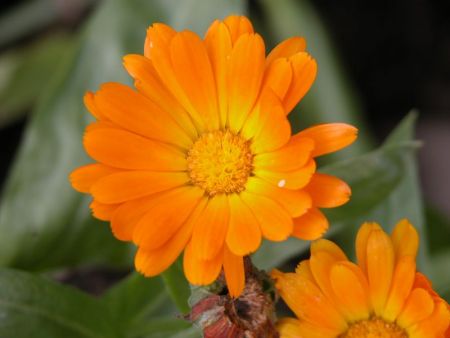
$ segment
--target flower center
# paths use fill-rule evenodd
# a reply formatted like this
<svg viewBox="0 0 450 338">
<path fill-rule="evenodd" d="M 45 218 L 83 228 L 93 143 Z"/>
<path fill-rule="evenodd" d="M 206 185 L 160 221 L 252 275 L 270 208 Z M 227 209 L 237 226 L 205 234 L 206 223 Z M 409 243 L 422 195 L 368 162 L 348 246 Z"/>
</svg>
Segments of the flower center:
<svg viewBox="0 0 450 338">
<path fill-rule="evenodd" d="M 222 193 L 235 193 L 243 191 L 248 178 L 252 171 L 253 154 L 250 149 L 250 142 L 228 130 L 223 131 L 219 130 L 205 133 L 197 140 L 187 154 L 188 172 L 192 183 L 202 188 L 211 196 Z"/>
<path fill-rule="evenodd" d="M 356 322 L 350 325 L 349 329 L 345 333 L 341 334 L 338 338 L 408 338 L 407 332 L 395 323 L 386 322 L 386 321 L 378 317 L 374 317 L 369 319 Z"/>
</svg>

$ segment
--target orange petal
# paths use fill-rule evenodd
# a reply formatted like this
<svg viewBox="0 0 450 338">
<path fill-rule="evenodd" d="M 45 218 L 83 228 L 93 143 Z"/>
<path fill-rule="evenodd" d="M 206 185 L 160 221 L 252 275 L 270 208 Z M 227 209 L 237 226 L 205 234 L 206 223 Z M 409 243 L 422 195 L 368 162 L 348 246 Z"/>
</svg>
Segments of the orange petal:
<svg viewBox="0 0 450 338">
<path fill-rule="evenodd" d="M 292 68 L 290 62 L 285 58 L 280 58 L 269 64 L 266 69 L 263 82 L 263 88 L 267 86 L 272 89 L 277 96 L 282 100 L 283 100 L 288 90 L 291 83 L 292 77 Z"/>
<path fill-rule="evenodd" d="M 309 183 L 305 188 L 305 189 L 311 196 L 314 205 L 321 208 L 331 208 L 343 205 L 349 200 L 351 193 L 350 187 L 343 181 L 333 176 L 318 173 L 314 173 Z"/>
<path fill-rule="evenodd" d="M 144 45 L 144 55 L 148 58 L 152 58 L 152 51 L 159 45 L 163 45 L 167 46 L 170 42 L 173 37 L 177 32 L 169 26 L 165 24 L 161 23 L 155 23 L 147 29 L 147 33 L 146 38 Z"/>
<path fill-rule="evenodd" d="M 450 331 L 450 310 L 448 305 L 443 301 L 435 303 L 434 311 L 428 318 L 420 322 L 412 327 L 408 328 L 408 332 L 412 338 L 427 338 L 431 337 L 448 338 Z"/>
<path fill-rule="evenodd" d="M 111 220 L 111 228 L 114 235 L 117 239 L 124 241 L 131 241 L 133 237 L 133 233 L 136 225 L 143 216 L 157 203 L 159 198 L 168 192 L 157 193 L 157 194 L 129 201 L 122 204 L 120 206 L 114 214 Z"/>
<path fill-rule="evenodd" d="M 320 326 L 309 323 L 305 321 L 301 321 L 291 318 L 282 318 L 277 322 L 276 326 L 281 338 L 297 338 L 301 337 L 314 338 L 334 338 L 338 336 L 340 332 L 335 330 L 331 330 Z"/>
<path fill-rule="evenodd" d="M 282 318 L 277 321 L 276 326 L 277 330 L 280 335 L 280 337 L 287 338 L 293 338 L 300 337 L 304 336 L 303 333 L 300 328 L 300 323 L 301 323 L 298 319 L 290 318 Z"/>
<path fill-rule="evenodd" d="M 342 304 L 337 299 L 333 290 L 330 277 L 332 268 L 337 262 L 347 262 L 347 258 L 337 245 L 327 240 L 318 240 L 311 247 L 311 256 L 309 262 L 310 269 L 316 283 L 320 288 L 322 292 L 332 303 L 336 304 L 336 309 L 341 309 L 341 313 L 347 316 L 346 311 L 342 311 Z"/>
<path fill-rule="evenodd" d="M 397 323 L 402 327 L 407 328 L 423 320 L 432 315 L 435 307 L 435 304 L 430 294 L 425 289 L 415 288 L 411 293 L 406 301 L 405 305 L 398 318 Z"/>
<path fill-rule="evenodd" d="M 261 170 L 255 169 L 254 172 L 255 176 L 259 177 L 273 184 L 283 188 L 292 189 L 300 189 L 306 186 L 309 182 L 311 178 L 316 169 L 316 164 L 314 160 L 310 160 L 304 167 L 293 171 L 287 172 L 281 172 Z"/>
<path fill-rule="evenodd" d="M 310 139 L 293 136 L 290 139 L 288 143 L 281 148 L 272 152 L 256 154 L 253 160 L 253 164 L 256 170 L 260 169 L 264 170 L 283 171 L 281 172 L 295 170 L 302 167 L 310 160 L 312 151 L 314 147 L 314 142 Z"/>
<path fill-rule="evenodd" d="M 331 330 L 335 330 L 340 333 L 346 331 L 347 325 L 344 319 L 330 302 L 323 294 L 317 286 L 309 280 L 297 274 L 291 273 L 286 273 L 275 277 L 276 281 L 275 285 L 284 301 L 296 315 L 299 318 L 314 325 Z"/>
<path fill-rule="evenodd" d="M 101 89 L 96 93 L 95 98 L 96 104 L 111 121 L 132 132 L 148 138 L 168 143 L 174 144 L 187 149 L 192 145 L 192 140 L 167 112 L 159 108 L 155 103 L 124 85 L 110 82 L 102 85 Z"/>
<path fill-rule="evenodd" d="M 389 294 L 383 314 L 383 318 L 390 321 L 395 321 L 403 307 L 406 299 L 410 293 L 413 285 L 416 267 L 415 258 L 412 256 L 403 256 L 397 260 Z"/>
<path fill-rule="evenodd" d="M 229 62 L 228 79 L 228 116 L 229 128 L 236 133 L 240 131 L 246 119 L 255 103 L 260 91 L 264 69 L 264 62 L 265 56 L 264 43 L 261 37 L 256 34 L 245 34 L 238 39 L 232 51 Z"/>
<path fill-rule="evenodd" d="M 218 99 L 220 114 L 221 127 L 223 128 L 227 125 L 228 107 L 227 69 L 227 65 L 232 49 L 232 40 L 228 29 L 226 25 L 218 20 L 216 20 L 207 31 L 205 39 L 205 44 L 208 52 L 215 78 Z"/>
<path fill-rule="evenodd" d="M 244 34 L 251 34 L 254 32 L 253 27 L 249 19 L 244 16 L 230 15 L 224 19 L 224 23 L 227 27 L 229 31 L 233 44 Z"/>
<path fill-rule="evenodd" d="M 345 254 L 339 246 L 329 240 L 325 239 L 319 239 L 319 240 L 313 242 L 311 245 L 310 252 L 311 250 L 311 255 L 315 255 L 317 253 L 321 252 L 325 252 L 334 258 L 335 261 L 344 261 L 348 260 L 348 259 Z"/>
<path fill-rule="evenodd" d="M 302 260 L 297 266 L 295 270 L 296 273 L 304 278 L 306 278 L 312 282 L 315 283 L 314 277 L 312 274 L 310 266 L 310 261 L 308 260 Z"/>
<path fill-rule="evenodd" d="M 171 48 L 170 46 L 176 34 L 170 36 L 168 42 L 158 38 L 158 35 L 155 35 L 155 39 L 152 40 L 151 59 L 159 78 L 164 85 L 188 113 L 192 118 L 195 126 L 199 132 L 203 132 L 205 129 L 204 121 L 202 117 L 190 101 L 188 96 L 179 82 L 172 63 L 177 56 L 172 54 Z M 151 37 L 152 33 L 152 27 L 148 31 Z"/>
<path fill-rule="evenodd" d="M 119 171 L 118 169 L 95 163 L 96 164 L 89 164 L 78 168 L 71 173 L 69 178 L 73 188 L 78 191 L 85 193 L 89 193 L 91 188 L 93 184 L 99 180 L 99 179 L 117 172 Z"/>
<path fill-rule="evenodd" d="M 189 176 L 184 172 L 162 172 L 140 171 L 125 171 L 106 176 L 97 181 L 92 187 L 91 191 L 95 199 L 103 203 L 119 203 L 138 198 L 158 192 L 177 187 L 189 182 Z"/>
<path fill-rule="evenodd" d="M 122 130 L 114 128 L 92 128 L 86 131 L 84 139 L 84 146 L 87 152 L 91 157 L 100 162 L 114 167 L 126 169 L 138 169 L 161 171 L 182 171 L 187 169 L 186 158 L 185 154 L 174 147 L 158 142 L 147 139 L 135 134 Z"/>
<path fill-rule="evenodd" d="M 351 262 L 338 262 L 332 266 L 330 273 L 330 278 L 331 286 L 337 301 L 345 311 L 346 319 L 352 322 L 369 318 L 370 312 L 368 289 L 367 281 L 359 268 Z"/>
<path fill-rule="evenodd" d="M 244 191 L 240 195 L 245 204 L 249 207 L 259 223 L 263 237 L 273 241 L 282 241 L 286 239 L 291 235 L 293 228 L 293 222 L 291 217 L 287 211 L 279 204 L 272 199 L 259 195 L 257 195 Z"/>
<path fill-rule="evenodd" d="M 245 286 L 245 274 L 244 270 L 243 257 L 233 254 L 225 245 L 223 256 L 223 265 L 224 273 L 229 293 L 231 297 L 236 298 L 241 294 Z"/>
<path fill-rule="evenodd" d="M 222 250 L 226 235 L 228 230 L 229 212 L 228 200 L 225 194 L 221 194 L 210 198 L 206 207 L 198 219 L 194 228 L 191 244 L 192 247 L 195 252 L 195 256 L 202 260 L 213 259 Z"/>
<path fill-rule="evenodd" d="M 416 272 L 414 280 L 413 289 L 416 288 L 421 288 L 426 289 L 435 300 L 441 300 L 441 298 L 433 289 L 431 281 L 424 275 L 420 272 Z"/>
<path fill-rule="evenodd" d="M 276 46 L 268 55 L 266 61 L 267 65 L 271 63 L 277 59 L 282 58 L 287 58 L 292 56 L 297 53 L 305 51 L 306 47 L 306 42 L 304 38 L 300 37 L 292 37 L 283 41 Z"/>
<path fill-rule="evenodd" d="M 135 228 L 133 234 L 133 240 L 136 244 L 145 249 L 152 250 L 159 248 L 171 238 L 180 228 L 198 204 L 203 194 L 203 190 L 199 188 L 191 186 L 188 186 L 175 189 L 161 196 L 147 213 L 140 219 Z"/>
<path fill-rule="evenodd" d="M 302 190 L 293 190 L 277 187 L 257 177 L 249 177 L 246 185 L 246 189 L 248 192 L 267 197 L 276 201 L 289 212 L 292 217 L 298 217 L 306 213 L 306 212 L 311 206 L 311 199 L 309 195 Z"/>
<path fill-rule="evenodd" d="M 104 204 L 94 200 L 90 205 L 90 207 L 95 218 L 105 221 L 110 221 L 114 213 L 120 205 L 121 204 Z"/>
<path fill-rule="evenodd" d="M 329 226 L 329 222 L 323 213 L 319 209 L 315 208 L 311 208 L 303 215 L 297 218 L 294 218 L 294 227 L 292 235 L 300 239 L 307 240 L 314 240 L 320 238 L 327 230 Z"/>
<path fill-rule="evenodd" d="M 247 205 L 242 200 L 238 194 L 227 195 L 230 209 L 230 214 L 228 231 L 226 237 L 226 243 L 228 248 L 236 255 L 244 256 L 256 251 L 261 242 L 261 230 L 258 222 L 254 215 Z"/>
<path fill-rule="evenodd" d="M 367 273 L 369 284 L 371 299 L 375 314 L 381 316 L 385 306 L 389 292 L 393 276 L 395 259 L 393 246 L 390 238 L 382 229 L 374 229 L 370 234 L 367 241 L 366 255 L 367 259 Z"/>
<path fill-rule="evenodd" d="M 367 273 L 367 247 L 368 239 L 372 231 L 376 229 L 381 229 L 378 224 L 374 223 L 367 222 L 362 225 L 359 230 L 357 234 L 356 241 L 356 253 L 358 264 L 361 268 L 363 272 Z"/>
<path fill-rule="evenodd" d="M 289 58 L 293 71 L 291 84 L 284 98 L 283 103 L 286 114 L 288 114 L 292 110 L 308 91 L 316 78 L 317 70 L 317 63 L 307 52 L 300 52 Z"/>
<path fill-rule="evenodd" d="M 394 229 L 391 236 L 394 247 L 395 255 L 397 260 L 401 259 L 404 256 L 411 256 L 414 258 L 416 257 L 419 245 L 419 237 L 417 232 L 415 228 L 410 224 L 408 220 L 404 219 L 397 224 Z"/>
<path fill-rule="evenodd" d="M 338 151 L 339 150 L 346 147 L 351 144 L 356 140 L 358 130 L 353 126 L 343 123 L 330 123 L 328 124 L 321 124 L 306 129 L 297 134 L 301 137 L 306 137 L 314 140 L 315 144 L 315 147 L 311 155 L 315 157 Z"/>
<path fill-rule="evenodd" d="M 215 130 L 220 128 L 220 118 L 219 114 L 214 76 L 208 54 L 205 45 L 198 35 L 192 32 L 185 31 L 175 35 L 171 41 L 170 50 L 171 59 L 174 71 L 179 84 L 182 88 L 193 107 L 203 120 L 205 125 L 208 130 Z"/>
<path fill-rule="evenodd" d="M 97 119 L 100 120 L 108 120 L 108 119 L 97 106 L 95 103 L 94 98 L 94 93 L 90 92 L 86 92 L 83 99 L 84 99 L 84 103 L 89 112 Z"/>
<path fill-rule="evenodd" d="M 198 136 L 197 131 L 188 113 L 167 89 L 162 82 L 152 63 L 152 61 L 141 55 L 130 54 L 123 57 L 124 65 L 128 72 L 135 80 L 135 85 L 138 90 L 171 116 L 177 123 L 180 127 L 184 129 L 189 136 L 194 139 Z"/>
<path fill-rule="evenodd" d="M 332 289 L 330 276 L 332 267 L 334 266 L 334 264 L 342 260 L 338 259 L 333 255 L 325 251 L 320 251 L 318 252 L 312 252 L 309 261 L 310 268 L 315 282 L 319 287 L 321 291 L 332 303 L 338 305 L 335 307 L 339 310 L 341 305 L 336 299 L 333 289 Z M 340 312 L 345 314 L 345 310 Z"/>
<path fill-rule="evenodd" d="M 139 248 L 135 257 L 135 262 L 136 270 L 142 273 L 146 276 L 156 276 L 165 270 L 173 263 L 183 250 L 187 244 L 192 234 L 193 227 L 198 216 L 202 211 L 206 204 L 206 199 L 202 199 L 188 219 L 176 234 L 161 247 L 151 251 Z"/>
<path fill-rule="evenodd" d="M 257 107 L 253 109 L 242 130 L 242 135 L 247 139 L 252 139 L 251 148 L 255 154 L 273 151 L 280 148 L 288 143 L 291 133 L 290 123 L 285 116 L 281 103 L 276 95 L 268 88 L 262 95 L 261 99 Z"/>
<path fill-rule="evenodd" d="M 185 249 L 183 262 L 184 270 L 185 275 L 189 282 L 194 285 L 206 285 L 214 282 L 217 278 L 221 270 L 223 259 L 223 254 L 221 249 L 213 259 L 209 260 L 203 260 L 197 257 L 195 248 L 193 248 L 192 241 L 188 243 Z"/>
</svg>

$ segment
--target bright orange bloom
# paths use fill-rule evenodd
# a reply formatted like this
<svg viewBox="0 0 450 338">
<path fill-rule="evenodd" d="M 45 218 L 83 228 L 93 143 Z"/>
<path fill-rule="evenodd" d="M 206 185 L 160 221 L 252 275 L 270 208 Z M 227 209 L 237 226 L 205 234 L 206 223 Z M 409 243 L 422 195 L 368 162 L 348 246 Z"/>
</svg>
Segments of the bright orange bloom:
<svg viewBox="0 0 450 338">
<path fill-rule="evenodd" d="M 292 136 L 287 115 L 307 92 L 316 76 L 316 62 L 306 53 L 304 39 L 296 37 L 284 41 L 265 56 L 265 44 L 246 17 L 230 16 L 211 25 L 204 39 L 189 31 L 177 32 L 160 22 L 148 28 L 144 55 L 127 55 L 124 59 L 125 67 L 135 81 L 136 91 L 120 83 L 105 83 L 97 93 L 86 93 L 85 104 L 98 121 L 87 127 L 84 139 L 84 148 L 97 163 L 82 167 L 72 172 L 71 179 L 74 189 L 93 195 L 91 207 L 96 218 L 110 221 L 113 233 L 119 240 L 132 241 L 139 247 L 135 260 L 136 269 L 148 276 L 157 275 L 170 266 L 184 249 L 184 272 L 191 284 L 204 285 L 214 282 L 223 268 L 231 295 L 238 296 L 244 287 L 243 257 L 257 250 L 263 237 L 273 241 L 282 241 L 292 235 L 304 239 L 316 239 L 328 229 L 328 222 L 319 209 L 340 206 L 349 199 L 350 188 L 336 177 L 316 173 L 315 157 L 336 151 L 352 143 L 356 137 L 356 128 L 342 123 L 318 125 Z"/>
<path fill-rule="evenodd" d="M 349 261 L 341 249 L 333 243 L 324 239 L 318 240 L 311 245 L 311 256 L 309 260 L 301 262 L 294 273 L 282 273 L 276 270 L 272 273 L 276 281 L 276 286 L 282 297 L 299 319 L 287 318 L 281 320 L 278 325 L 282 338 L 448 338 L 450 318 L 449 305 L 433 291 L 430 283 L 424 275 L 416 271 L 416 257 L 419 239 L 416 230 L 406 219 L 397 224 L 390 237 L 377 223 L 366 223 L 360 228 L 356 240 L 357 265 Z"/>
</svg>

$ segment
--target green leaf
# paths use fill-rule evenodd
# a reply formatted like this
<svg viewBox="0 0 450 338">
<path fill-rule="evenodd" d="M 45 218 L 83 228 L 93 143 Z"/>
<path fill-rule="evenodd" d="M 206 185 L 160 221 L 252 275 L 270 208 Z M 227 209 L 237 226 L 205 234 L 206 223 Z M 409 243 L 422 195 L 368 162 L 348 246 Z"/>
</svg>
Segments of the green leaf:
<svg viewBox="0 0 450 338">
<path fill-rule="evenodd" d="M 184 320 L 179 319 L 167 318 L 156 318 L 149 321 L 144 324 L 137 330 L 133 331 L 134 335 L 126 337 L 135 338 L 201 338 L 202 336 L 200 330 L 191 324 Z"/>
<path fill-rule="evenodd" d="M 178 259 L 173 265 L 162 274 L 162 277 L 165 283 L 166 288 L 173 301 L 174 301 L 180 311 L 184 314 L 188 313 L 190 309 L 188 302 L 191 293 L 189 284 L 184 274 L 181 259 Z"/>
<path fill-rule="evenodd" d="M 179 313 L 173 303 L 161 278 L 146 278 L 138 274 L 134 273 L 106 293 L 102 300 L 111 312 L 114 318 L 120 323 L 121 329 L 125 337 L 134 338 L 141 338 L 145 337 L 150 338 L 200 337 L 199 331 L 188 322 L 179 318 Z"/>
<path fill-rule="evenodd" d="M 115 323 L 109 315 L 108 309 L 96 299 L 70 287 L 59 285 L 46 279 L 22 272 L 6 269 L 0 269 L 0 337 L 27 338 L 57 338 L 61 337 L 68 338 L 106 338 L 121 337 L 116 328 Z"/>
<path fill-rule="evenodd" d="M 71 16 L 78 14 L 86 8 L 94 0 L 79 0 L 69 3 L 58 3 L 52 0 L 30 0 L 20 2 L 20 4 L 13 7 L 8 11 L 2 14 L 0 18 L 0 47 L 4 46 L 32 34 L 40 31 L 51 24 L 66 19 Z"/>
<path fill-rule="evenodd" d="M 222 19 L 231 14 L 246 14 L 246 1 L 242 0 L 185 0 L 181 1 L 177 0 L 157 0 L 156 2 L 162 7 L 165 12 L 168 19 L 168 23 L 173 27 L 178 30 L 188 29 L 197 33 L 201 36 L 203 36 L 210 24 L 217 19 Z"/>
<path fill-rule="evenodd" d="M 434 278 L 433 282 L 433 286 L 440 296 L 444 298 L 448 303 L 450 300 L 450 268 L 449 270 L 450 262 L 450 249 L 447 249 L 433 255 L 431 260 L 432 262 L 433 274 Z"/>
<path fill-rule="evenodd" d="M 89 199 L 74 192 L 68 182 L 68 176 L 71 170 L 88 161 L 82 149 L 81 140 L 83 129 L 89 120 L 82 103 L 83 92 L 89 89 L 93 89 L 104 81 L 125 79 L 121 64 L 121 58 L 125 51 L 138 51 L 139 47 L 134 42 L 141 32 L 144 37 L 146 24 L 131 6 L 126 1 L 105 1 L 85 28 L 78 44 L 52 79 L 49 90 L 39 103 L 28 126 L 18 156 L 6 185 L 0 210 L 0 228 L 3 234 L 0 239 L 0 265 L 38 269 L 87 261 L 91 262 L 108 260 L 120 262 L 119 257 L 123 257 L 127 246 L 113 240 L 107 225 L 94 221 L 90 215 L 88 207 Z"/>
<path fill-rule="evenodd" d="M 327 236 L 336 236 L 338 241 L 345 249 L 347 253 L 353 253 L 354 242 L 357 231 L 362 223 L 368 221 L 376 221 L 389 232 L 400 219 L 408 218 L 419 231 L 421 238 L 421 243 L 426 243 L 426 235 L 424 230 L 423 209 L 421 202 L 416 169 L 415 154 L 419 143 L 412 140 L 415 115 L 411 113 L 391 135 L 382 147 L 368 154 L 339 162 L 323 168 L 319 171 L 339 177 L 348 183 L 352 189 L 351 201 L 342 207 L 331 209 L 326 212 L 331 224 Z M 292 239 L 282 243 L 276 243 L 266 242 L 261 249 L 253 256 L 257 267 L 272 268 L 279 265 L 287 260 L 304 252 L 309 246 L 309 242 Z M 431 271 L 426 245 L 422 244 L 419 254 L 419 263 L 421 270 L 427 273 Z"/>
<path fill-rule="evenodd" d="M 318 75 L 312 88 L 300 103 L 295 111 L 289 115 L 295 129 L 302 129 L 315 123 L 344 122 L 354 124 L 360 131 L 358 141 L 350 148 L 329 156 L 336 159 L 346 158 L 350 154 L 360 154 L 366 152 L 372 145 L 370 131 L 366 128 L 362 114 L 363 109 L 355 90 L 351 85 L 329 36 L 322 21 L 309 1 L 305 0 L 260 0 L 261 7 L 266 18 L 268 41 L 272 41 L 274 45 L 291 36 L 302 36 L 306 38 L 308 51 L 318 62 Z"/>
<path fill-rule="evenodd" d="M 52 73 L 58 68 L 58 64 L 65 58 L 67 51 L 72 49 L 73 39 L 66 35 L 57 34 L 38 41 L 27 47 L 16 50 L 9 51 L 1 55 L 0 62 L 0 72 L 2 75 L 0 78 L 0 128 L 5 125 L 14 121 L 27 111 L 45 89 L 45 84 Z"/>
<path fill-rule="evenodd" d="M 448 249 L 448 240 L 450 237 L 450 221 L 449 217 L 435 207 L 428 205 L 426 209 L 426 217 L 428 240 L 431 254 L 439 253 L 440 251 L 444 251 Z"/>
</svg>

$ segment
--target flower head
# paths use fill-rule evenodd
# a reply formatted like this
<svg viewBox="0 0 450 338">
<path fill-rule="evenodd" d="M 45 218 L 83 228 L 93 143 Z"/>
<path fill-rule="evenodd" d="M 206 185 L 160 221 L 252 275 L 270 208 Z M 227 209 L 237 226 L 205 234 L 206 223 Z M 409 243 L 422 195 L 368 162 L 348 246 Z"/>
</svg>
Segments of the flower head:
<svg viewBox="0 0 450 338">
<path fill-rule="evenodd" d="M 143 55 L 127 55 L 124 59 L 125 67 L 135 81 L 136 91 L 120 83 L 105 83 L 97 93 L 86 93 L 85 104 L 97 120 L 86 128 L 84 146 L 88 154 L 97 162 L 75 170 L 70 177 L 74 188 L 93 195 L 91 207 L 96 218 L 110 221 L 113 233 L 119 240 L 132 241 L 138 246 L 135 262 L 136 269 L 149 276 L 160 274 L 184 251 L 184 271 L 190 283 L 202 285 L 212 283 L 223 268 L 231 295 L 238 296 L 244 287 L 243 257 L 258 249 L 263 238 L 278 242 L 292 236 L 314 240 L 326 231 L 329 223 L 318 208 L 337 207 L 348 200 L 351 191 L 345 183 L 334 177 L 316 173 L 315 157 L 338 150 L 352 143 L 356 137 L 356 128 L 342 123 L 320 125 L 292 135 L 287 115 L 310 88 L 316 74 L 316 63 L 305 51 L 305 41 L 296 37 L 283 41 L 266 56 L 264 43 L 246 17 L 231 16 L 212 24 L 203 39 L 189 31 L 177 32 L 165 24 L 154 24 L 148 29 Z"/>
<path fill-rule="evenodd" d="M 294 273 L 273 272 L 277 287 L 282 297 L 299 319 L 287 318 L 280 321 L 279 328 L 282 338 L 409 338 L 444 338 L 450 321 L 449 305 L 433 291 L 430 283 L 424 275 L 416 271 L 415 261 L 418 248 L 418 235 L 415 228 L 406 220 L 399 222 L 390 236 L 385 233 L 380 226 L 374 223 L 366 223 L 359 230 L 356 241 L 356 250 L 358 265 L 350 262 L 340 248 L 330 241 L 323 239 L 314 242 L 311 247 L 311 256 L 309 260 L 301 262 Z"/>
</svg>

